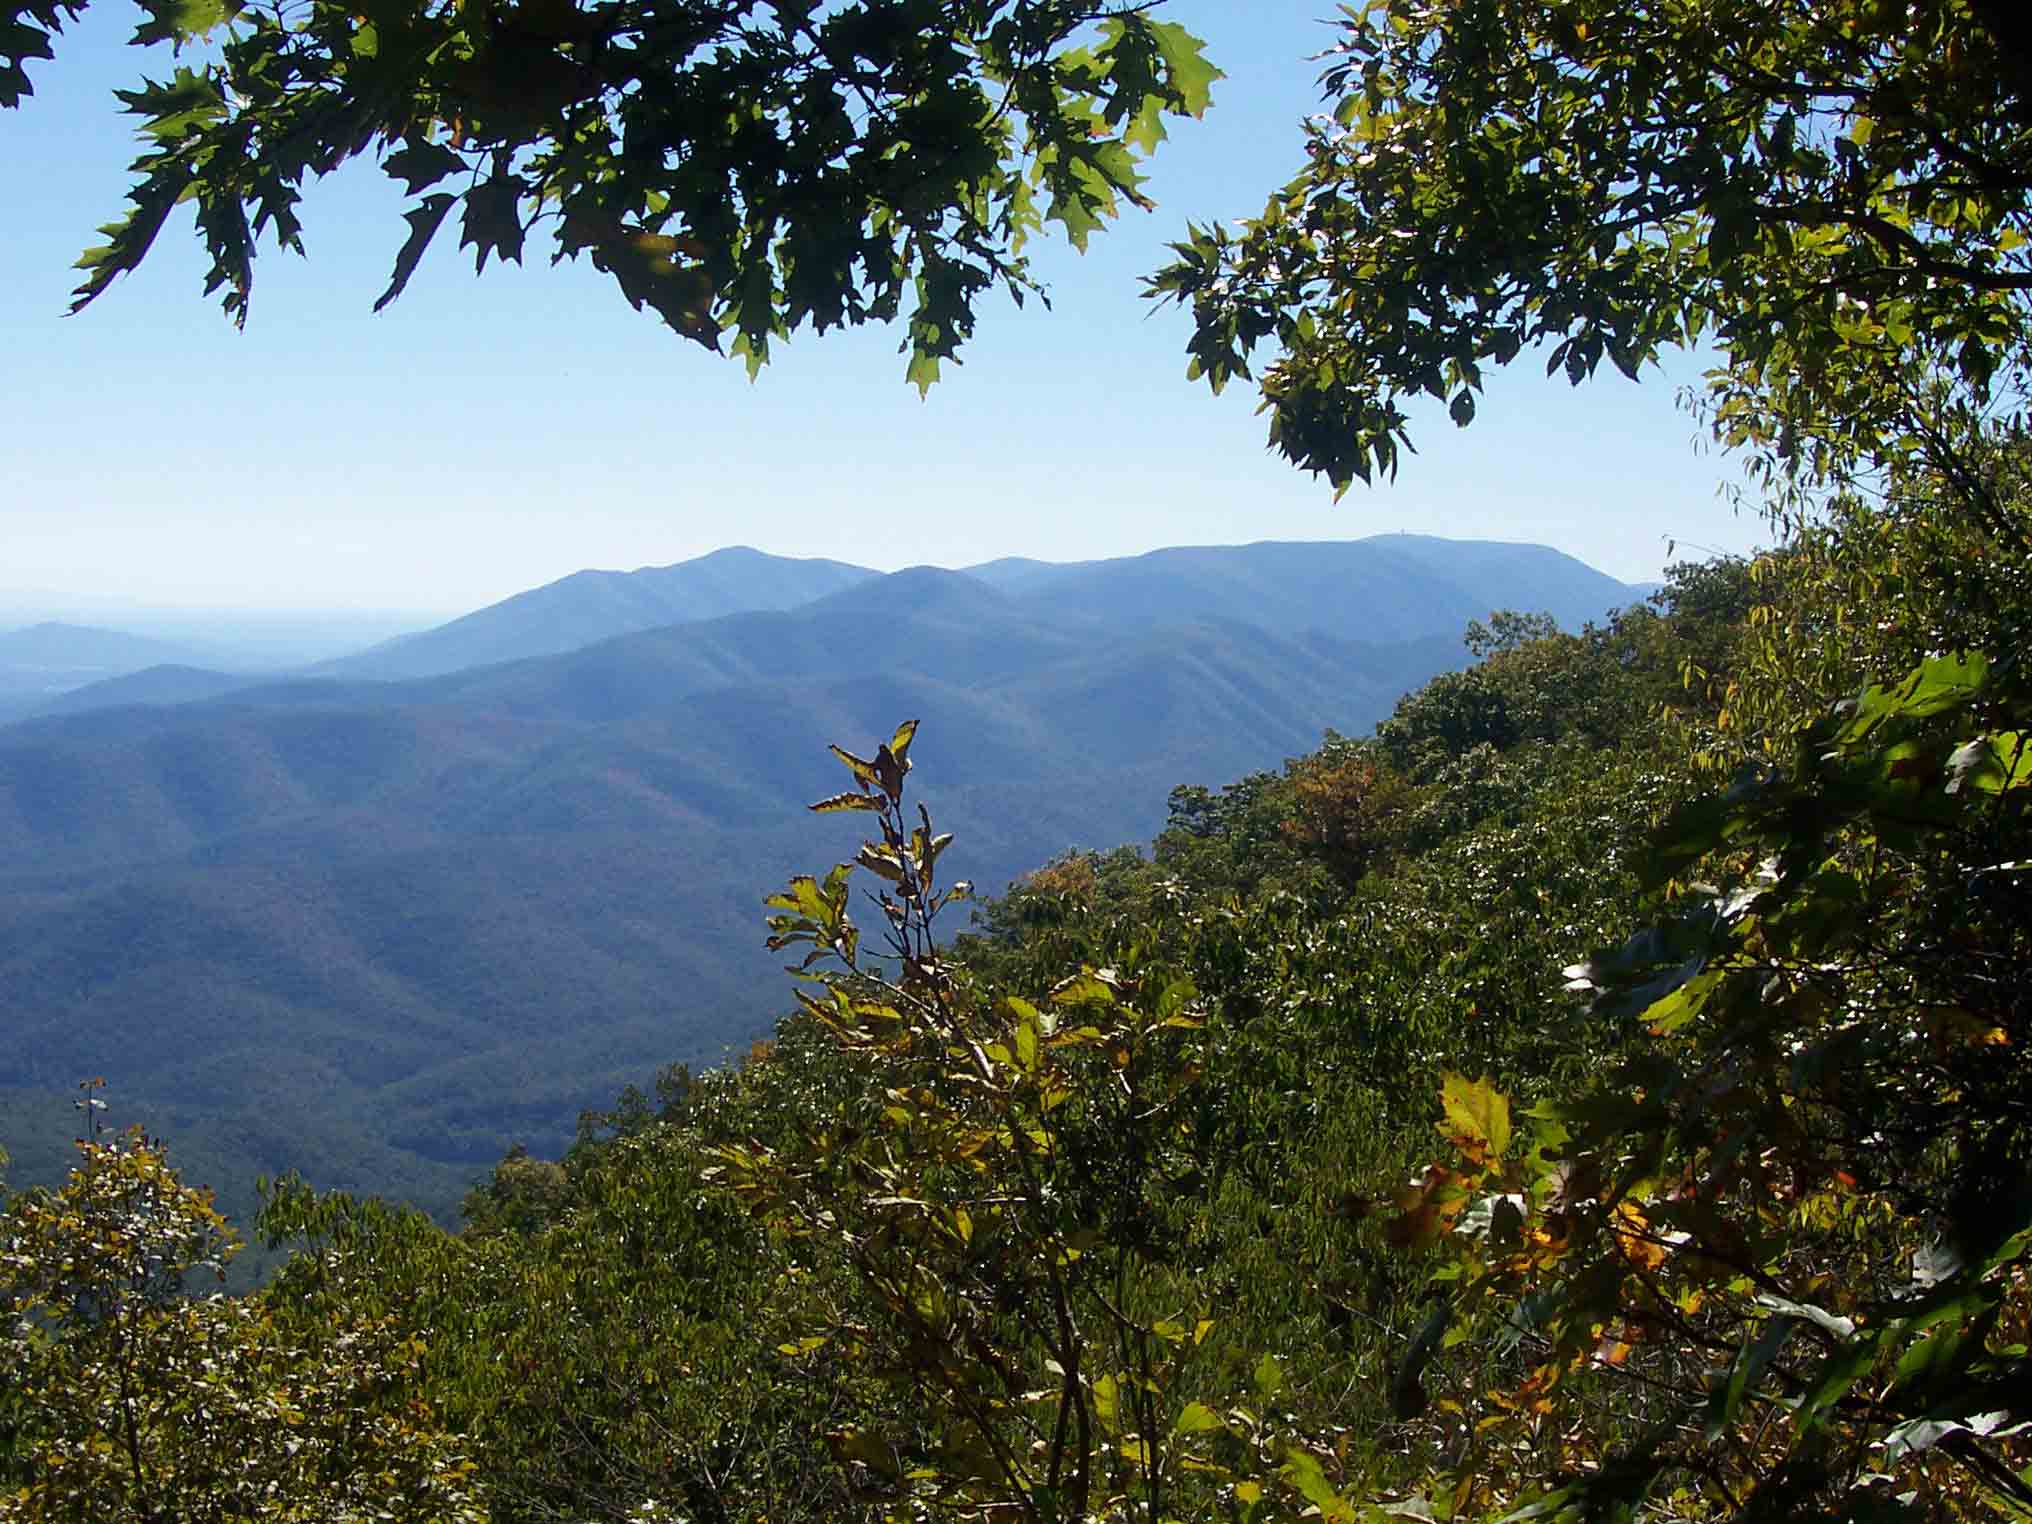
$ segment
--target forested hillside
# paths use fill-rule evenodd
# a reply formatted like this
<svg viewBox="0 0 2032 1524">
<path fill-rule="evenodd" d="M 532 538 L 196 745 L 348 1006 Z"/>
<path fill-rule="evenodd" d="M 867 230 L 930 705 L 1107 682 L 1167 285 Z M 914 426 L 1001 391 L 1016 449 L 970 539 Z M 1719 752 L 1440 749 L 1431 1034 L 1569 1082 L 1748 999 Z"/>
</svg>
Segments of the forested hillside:
<svg viewBox="0 0 2032 1524">
<path fill-rule="evenodd" d="M 789 1014 L 739 1062 L 622 1092 L 555 1158 L 511 1149 L 467 1199 L 458 1231 L 394 1204 L 278 1182 L 252 1231 L 289 1259 L 259 1293 L 206 1294 L 230 1237 L 211 1202 L 89 1082 L 74 1174 L 0 1208 L 0 1518 L 820 1521 L 1082 1524 L 1202 1520 L 1961 1523 L 2032 1515 L 2032 817 L 2032 426 L 2032 28 L 2003 0 L 1684 5 L 1675 0 L 1378 0 L 1341 17 L 1299 173 L 1249 222 L 1194 228 L 1152 286 L 1191 310 L 1195 376 L 1259 388 L 1275 447 L 1342 488 L 1408 466 L 1416 394 L 1472 425 L 1488 368 L 1541 357 L 1575 382 L 1706 344 L 1715 366 L 1693 407 L 1738 460 L 1781 542 L 1769 555 L 1675 566 L 1657 600 L 1574 633 L 1523 610 L 1476 617 L 1469 669 L 1439 673 L 1366 726 L 1220 787 L 1179 777 L 1150 849 L 1047 852 L 1005 897 L 971 897 L 984 824 L 1096 785 L 1016 795 L 1031 740 L 1066 722 L 983 681 L 962 694 L 857 674 L 955 591 L 934 575 L 836 594 L 873 622 L 740 770 L 740 786 L 803 794 L 803 860 L 765 907 Z M 1204 92 L 1197 52 L 1136 10 L 1027 75 L 1010 52 L 1051 10 L 941 11 L 939 78 L 1020 75 L 1047 125 L 1004 176 L 1012 121 L 956 111 L 983 176 L 909 258 L 1017 243 L 1036 221 L 1022 165 L 1065 198 L 1088 166 L 1099 215 L 1161 114 Z M 459 124 L 500 65 L 463 11 L 464 72 L 414 74 L 326 9 L 288 56 L 326 72 L 183 137 L 160 90 L 152 187 L 191 185 L 236 295 L 230 211 L 263 189 L 224 148 L 355 103 L 358 152 L 394 102 Z M 804 220 L 729 255 L 696 176 L 648 200 L 660 153 L 601 156 L 611 124 L 592 72 L 560 74 L 572 133 L 537 111 L 511 120 L 565 197 L 696 218 L 694 302 L 657 313 L 701 342 L 811 317 Z M 922 82 L 872 49 L 904 12 L 847 4 L 805 35 L 779 6 L 708 56 L 727 69 L 767 47 L 823 102 L 840 77 Z M 1156 678 L 1167 645 L 1216 676 L 1220 624 L 1115 650 L 1087 688 L 1095 703 L 1145 702 L 1212 737 L 1269 685 Z M 941 790 L 943 758 L 989 755 L 1005 813 L 968 818 Z M 925 163 L 819 157 L 795 184 L 871 192 Z M 913 360 L 935 366 L 986 275 L 912 321 Z M 765 160 L 805 147 L 802 115 L 755 107 Z M 87 297 L 146 249 L 130 229 L 102 252 Z M 630 56 L 674 44 L 625 7 Z M 232 77 L 262 87 L 256 41 L 235 37 Z M 396 759 L 413 712 L 368 715 Z M 834 266 L 819 295 L 859 300 L 855 270 Z M 736 733 L 699 713 L 688 745 Z M 308 768 L 292 787 L 358 788 Z"/>
<path fill-rule="evenodd" d="M 305 680 L 238 691 L 217 702 L 93 711 L 0 731 L 0 972 L 16 1040 L 0 1053 L 0 1136 L 58 1144 L 50 1107 L 82 1075 L 106 1075 L 129 1110 L 220 1162 L 208 1178 L 245 1212 L 258 1174 L 315 1167 L 321 1182 L 422 1203 L 448 1223 L 469 1180 L 515 1142 L 552 1154 L 570 1142 L 574 1119 L 669 1062 L 710 1063 L 764 1035 L 786 1000 L 755 931 L 754 907 L 813 847 L 799 810 L 828 774 L 810 730 L 850 735 L 920 714 L 941 775 L 931 800 L 969 838 L 970 873 L 996 887 L 1067 845 L 1145 840 L 1163 820 L 1165 791 L 1183 778 L 1211 781 L 1307 748 L 1328 727 L 1367 728 L 1412 684 L 1465 658 L 1457 638 L 1393 646 L 1276 638 L 1252 626 L 1203 623 L 1132 629 L 1095 614 L 1040 617 L 962 575 L 928 569 L 873 581 L 800 610 L 671 626 L 556 656 L 397 684 Z M 58 1161 L 41 1146 L 33 1180 Z"/>
<path fill-rule="evenodd" d="M 865 824 L 860 866 L 793 880 L 774 904 L 773 945 L 824 980 L 791 985 L 802 1009 L 735 1067 L 668 1072 L 589 1117 L 559 1160 L 513 1152 L 467 1200 L 459 1233 L 402 1208 L 282 1185 L 260 1229 L 300 1251 L 254 1302 L 132 1303 L 151 1475 L 170 1490 L 249 1485 L 215 1473 L 218 1435 L 259 1429 L 270 1382 L 303 1383 L 302 1444 L 421 1517 L 842 1518 L 1038 1509 L 1036 1516 L 1353 1517 L 1361 1508 L 1480 1517 L 1532 1496 L 1582 1515 L 1610 1488 L 1666 1498 L 1911 1494 L 1920 1514 L 1985 1508 L 2010 1495 L 2012 1337 L 2022 1338 L 2025 1174 L 2007 1097 L 2024 1092 L 2020 997 L 1991 974 L 2023 958 L 2024 899 L 1988 882 L 2017 871 L 2026 768 L 1986 716 L 2012 680 L 1976 653 L 2016 636 L 2020 573 L 1986 565 L 1965 530 L 1864 516 L 1758 562 L 1681 566 L 1660 598 L 1576 637 L 1510 614 L 1470 629 L 1479 660 L 1410 694 L 1379 727 L 1214 789 L 1181 786 L 1150 849 L 1058 855 L 997 901 L 948 900 L 972 862 L 967 837 L 915 812 L 936 735 L 915 725 L 839 759 L 808 847 Z M 71 1256 L 63 1281 L 14 1281 L 112 1297 L 131 1252 L 158 1270 L 211 1261 L 219 1229 L 150 1145 L 109 1136 L 89 1147 L 69 1196 L 15 1200 L 16 1241 Z M 77 1341 L 26 1348 L 13 1463 L 44 1486 L 113 1465 L 50 1447 L 93 1412 Z M 200 1349 L 217 1366 L 202 1446 L 168 1407 Z M 849 873 L 883 890 L 881 913 L 849 904 Z M 65 1244 L 108 1231 L 122 1247 L 110 1260 Z M 1892 576 L 1901 620 L 1866 620 Z M 1894 1006 L 1914 1014 L 1888 1032 L 1859 1013 Z M 1830 721 L 1820 691 L 1862 694 Z"/>
<path fill-rule="evenodd" d="M 1623 585 L 1547 547 L 1390 537 L 1336 544 L 1205 547 L 1040 571 L 1021 589 L 927 566 L 891 575 L 736 551 L 637 574 L 572 577 L 369 655 L 482 656 L 482 664 L 399 682 L 322 675 L 240 682 L 167 667 L 82 691 L 42 718 L 0 730 L 0 982 L 15 1003 L 17 1042 L 0 1054 L 0 1136 L 22 1140 L 22 1179 L 61 1179 L 64 1099 L 79 1075 L 107 1076 L 130 1111 L 212 1161 L 206 1178 L 244 1215 L 259 1175 L 313 1169 L 320 1183 L 420 1203 L 448 1223 L 469 1180 L 516 1142 L 552 1154 L 569 1144 L 575 1118 L 668 1062 L 711 1063 L 764 1035 L 783 1006 L 751 909 L 810 849 L 797 809 L 826 776 L 811 730 L 854 735 L 909 711 L 927 722 L 941 814 L 967 834 L 975 877 L 996 888 L 1065 846 L 1143 841 L 1162 823 L 1166 791 L 1182 779 L 1208 784 L 1309 748 L 1325 729 L 1366 730 L 1409 688 L 1464 659 L 1460 623 L 1511 594 L 1575 627 L 1632 597 Z M 729 601 L 751 608 L 576 644 L 580 636 Z M 525 660 L 490 659 L 541 637 L 573 649 Z"/>
</svg>

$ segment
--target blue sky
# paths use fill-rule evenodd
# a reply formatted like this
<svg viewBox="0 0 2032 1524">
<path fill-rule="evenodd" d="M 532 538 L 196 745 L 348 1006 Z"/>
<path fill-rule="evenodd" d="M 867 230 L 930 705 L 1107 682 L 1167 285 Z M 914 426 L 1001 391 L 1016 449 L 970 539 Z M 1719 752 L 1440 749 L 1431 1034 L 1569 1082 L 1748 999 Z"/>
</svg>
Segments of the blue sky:
<svg viewBox="0 0 2032 1524">
<path fill-rule="evenodd" d="M 1765 525 L 1716 497 L 1725 469 L 1673 402 L 1697 362 L 1631 384 L 1609 373 L 1576 391 L 1525 359 L 1495 380 L 1471 429 L 1424 415 L 1397 482 L 1343 497 L 1266 452 L 1254 397 L 1238 386 L 1217 400 L 1184 379 L 1185 316 L 1141 301 L 1137 285 L 1188 221 L 1247 216 L 1295 169 L 1330 6 L 1310 0 L 1170 0 L 1164 12 L 1205 38 L 1227 76 L 1204 123 L 1180 125 L 1154 165 L 1155 214 L 1131 214 L 1080 257 L 1059 245 L 1039 255 L 1054 310 L 990 301 L 965 361 L 921 403 L 887 330 L 796 340 L 751 386 L 742 367 L 671 336 L 586 266 L 494 267 L 478 280 L 448 232 L 398 303 L 371 314 L 402 232 L 400 199 L 371 165 L 309 190 L 305 212 L 308 260 L 263 250 L 248 330 L 237 333 L 201 293 L 202 260 L 186 219 L 171 221 L 147 264 L 79 317 L 64 317 L 75 255 L 121 207 L 135 144 L 109 92 L 168 62 L 122 45 L 135 13 L 114 5 L 91 10 L 35 75 L 37 96 L 0 120 L 0 201 L 10 209 L 0 256 L 0 318 L 9 348 L 0 405 L 0 589 L 195 607 L 462 611 L 582 568 L 668 564 L 734 542 L 879 566 L 959 565 L 1003 555 L 1077 560 L 1187 543 L 1350 538 L 1396 530 L 1550 543 L 1627 580 L 1657 576 L 1669 541 L 1733 551 L 1762 542 Z"/>
</svg>

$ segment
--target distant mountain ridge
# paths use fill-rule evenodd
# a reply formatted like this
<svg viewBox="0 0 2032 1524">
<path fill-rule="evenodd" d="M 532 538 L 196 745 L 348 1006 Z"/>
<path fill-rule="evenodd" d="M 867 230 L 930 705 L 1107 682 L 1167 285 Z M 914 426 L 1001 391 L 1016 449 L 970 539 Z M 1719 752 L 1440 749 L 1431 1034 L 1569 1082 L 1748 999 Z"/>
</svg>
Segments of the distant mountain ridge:
<svg viewBox="0 0 2032 1524">
<path fill-rule="evenodd" d="M 685 562 L 627 572 L 583 570 L 438 626 L 316 667 L 320 675 L 388 680 L 433 676 L 479 665 L 562 653 L 619 635 L 744 612 L 789 609 L 880 574 L 833 560 L 780 558 L 746 547 L 729 547 Z"/>
<path fill-rule="evenodd" d="M 1569 629 L 1642 597 L 1650 588 L 1631 588 L 1550 547 L 1395 534 L 1356 540 L 1165 548 L 1140 555 L 1067 564 L 1009 557 L 950 572 L 931 567 L 907 569 L 924 583 L 914 596 L 942 599 L 957 619 L 996 597 L 1044 618 L 1088 617 L 1125 629 L 1200 618 L 1252 623 L 1284 638 L 1315 633 L 1348 640 L 1386 643 L 1456 636 L 1468 621 L 1515 602 L 1522 590 Z M 588 648 L 613 637 L 751 612 L 784 612 L 836 598 L 849 609 L 854 590 L 881 585 L 891 605 L 905 594 L 878 571 L 837 561 L 778 557 L 746 547 L 731 547 L 674 565 L 627 572 L 584 570 L 436 626 L 304 670 L 306 677 L 347 681 L 407 681 Z M 130 703 L 178 703 L 221 696 L 252 683 L 225 673 L 195 669 L 190 656 L 161 656 L 177 670 L 155 673 L 124 664 L 101 683 L 72 687 L 60 700 L 41 690 L 18 698 L 10 710 L 0 690 L 0 723 L 32 713 L 72 713 Z"/>
<path fill-rule="evenodd" d="M 1011 558 L 967 569 L 968 574 L 1001 589 L 1021 606 L 1041 611 L 1095 611 L 1116 622 L 1150 623 L 1180 618 L 1219 618 L 1257 624 L 1280 636 L 1320 633 L 1346 639 L 1391 642 L 1459 634 L 1467 622 L 1522 601 L 1573 629 L 1637 598 L 1633 589 L 1568 555 L 1545 546 L 1393 534 L 1348 541 L 1302 542 L 1263 541 L 1241 546 L 1172 547 L 1134 556 L 1063 565 Z"/>
<path fill-rule="evenodd" d="M 207 658 L 211 653 L 117 630 L 58 621 L 47 621 L 0 633 L 0 668 L 39 668 L 54 672 L 115 669 L 126 670 L 168 662 L 194 662 Z"/>
<path fill-rule="evenodd" d="M 1634 598 L 1633 590 L 1561 552 L 1537 545 L 1463 541 L 1399 534 L 1357 540 L 1166 548 L 1141 555 L 1068 564 L 1009 557 L 950 572 L 1038 611 L 1095 613 L 1114 623 L 1156 623 L 1205 617 L 1243 620 L 1287 636 L 1315 631 L 1347 639 L 1396 642 L 1452 633 L 1529 587 L 1541 610 L 1574 627 Z M 689 561 L 631 572 L 581 571 L 453 621 L 314 668 L 323 676 L 399 680 L 578 649 L 618 635 L 745 612 L 787 611 L 878 582 L 884 574 L 844 562 L 777 557 L 746 547 L 729 547 Z"/>
<path fill-rule="evenodd" d="M 40 717 L 135 705 L 164 706 L 212 699 L 263 682 L 260 676 L 225 672 L 178 663 L 162 663 L 69 690 L 39 704 L 33 712 Z"/>
<path fill-rule="evenodd" d="M 139 670 L 165 664 L 209 664 L 217 659 L 214 653 L 113 629 L 55 621 L 44 621 L 22 628 L 0 631 L 0 724 L 43 707 L 65 693 Z"/>
</svg>

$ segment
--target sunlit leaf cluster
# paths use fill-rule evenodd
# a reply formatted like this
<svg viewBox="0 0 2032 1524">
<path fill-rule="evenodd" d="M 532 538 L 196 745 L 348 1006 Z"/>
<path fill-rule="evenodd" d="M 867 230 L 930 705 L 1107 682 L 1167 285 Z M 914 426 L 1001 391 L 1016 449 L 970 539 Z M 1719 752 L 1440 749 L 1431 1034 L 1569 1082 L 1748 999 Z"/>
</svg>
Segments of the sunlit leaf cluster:
<svg viewBox="0 0 2032 1524">
<path fill-rule="evenodd" d="M 211 262 L 205 283 L 237 322 L 248 315 L 258 240 L 303 253 L 305 187 L 361 158 L 377 164 L 413 200 L 381 306 L 398 297 L 447 223 L 482 270 L 490 258 L 519 262 L 533 239 L 548 240 L 553 261 L 583 257 L 681 337 L 762 365 L 773 342 L 795 331 L 901 320 L 911 381 L 928 386 L 969 335 L 985 293 L 1037 294 L 1024 246 L 1051 224 L 1078 246 L 1126 205 L 1145 206 L 1138 163 L 1164 138 L 1166 117 L 1203 112 L 1216 73 L 1188 32 L 1141 7 L 1070 0 L 899 0 L 895 3 L 757 5 L 753 0 L 491 0 L 487 3 L 147 0 L 134 41 L 175 46 L 171 72 L 120 94 L 145 143 L 129 210 L 81 260 L 80 308 L 139 265 L 176 207 L 191 204 Z M 22 101 L 29 61 L 46 58 L 74 7 L 27 0 L 0 23 L 0 106 Z"/>
<path fill-rule="evenodd" d="M 2015 397 L 2023 371 L 2032 267 L 2025 202 L 2032 180 L 2026 39 L 2008 4 L 1797 0 L 1374 0 L 1348 7 L 1323 77 L 1327 110 L 1310 123 L 1301 172 L 1245 224 L 1196 228 L 1150 288 L 1192 310 L 1191 373 L 1218 388 L 1239 377 L 1259 382 L 1275 448 L 1339 486 L 1393 474 L 1408 443 L 1409 400 L 1428 396 L 1464 426 L 1474 418 L 1488 371 L 1530 353 L 1577 385 L 1606 361 L 1634 380 L 1670 349 L 1711 346 L 1722 355 L 1706 408 L 1716 436 L 1773 479 L 1873 469 L 1884 451 L 1926 453 L 1949 418 Z"/>
</svg>

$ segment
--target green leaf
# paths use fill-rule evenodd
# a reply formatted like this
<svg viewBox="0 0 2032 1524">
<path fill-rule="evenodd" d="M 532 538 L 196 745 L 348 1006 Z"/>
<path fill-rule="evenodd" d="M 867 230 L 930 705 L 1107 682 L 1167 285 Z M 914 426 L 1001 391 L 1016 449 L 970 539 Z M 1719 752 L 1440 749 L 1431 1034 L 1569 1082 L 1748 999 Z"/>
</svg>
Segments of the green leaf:
<svg viewBox="0 0 2032 1524">
<path fill-rule="evenodd" d="M 1260 1404 L 1267 1406 L 1282 1392 L 1284 1385 L 1284 1375 L 1280 1364 L 1273 1355 L 1266 1353 L 1259 1360 L 1254 1368 L 1252 1382 L 1254 1394 Z"/>
<path fill-rule="evenodd" d="M 1115 987 L 1092 971 L 1084 971 L 1060 982 L 1050 991 L 1050 998 L 1055 1004 L 1074 1005 L 1087 1004 L 1116 1005 L 1119 999 Z"/>
<path fill-rule="evenodd" d="M 682 250 L 678 241 L 637 229 L 621 228 L 593 238 L 587 245 L 594 266 L 611 275 L 636 311 L 648 306 L 676 333 L 718 353 L 722 329 L 716 313 L 716 291 L 703 266 L 680 257 Z"/>
<path fill-rule="evenodd" d="M 1570 1484 L 1544 1492 L 1532 1502 L 1501 1517 L 1496 1524 L 1525 1524 L 1529 1521 L 1561 1514 L 1577 1507 L 1583 1491 L 1577 1484 Z"/>
<path fill-rule="evenodd" d="M 1881 1331 L 1873 1331 L 1837 1346 L 1812 1377 L 1807 1395 L 1800 1408 L 1800 1416 L 1807 1429 L 1816 1426 L 1824 1413 L 1842 1399 L 1869 1373 L 1877 1357 Z"/>
<path fill-rule="evenodd" d="M 2032 1226 L 2024 1226 L 2022 1208 L 2015 1223 L 2007 1220 L 2005 1226 L 2006 1235 L 1998 1245 L 1986 1254 L 1980 1267 L 1985 1274 L 2017 1260 L 2021 1257 L 2032 1253 Z"/>
<path fill-rule="evenodd" d="M 1960 793 L 1971 787 L 1986 793 L 1996 794 L 2011 789 L 2032 785 L 2032 749 L 2024 732 L 2002 731 L 1976 737 L 1956 749 L 1949 757 L 1946 768 L 1949 778 L 1947 793 Z"/>
<path fill-rule="evenodd" d="M 1174 1433 L 1195 1434 L 1225 1429 L 1225 1423 L 1214 1410 L 1200 1402 L 1191 1402 L 1181 1411 L 1174 1426 Z"/>
<path fill-rule="evenodd" d="M 389 286 L 372 306 L 378 313 L 399 296 L 406 287 L 422 256 L 457 198 L 449 193 L 436 193 L 424 198 L 416 208 L 404 215 L 412 231 L 398 253 Z"/>
<path fill-rule="evenodd" d="M 913 350 L 910 360 L 906 368 L 906 382 L 918 389 L 921 397 L 928 396 L 929 390 L 940 380 L 941 362 L 938 354 L 925 350 Z"/>
<path fill-rule="evenodd" d="M 443 145 L 420 139 L 410 139 L 401 150 L 387 156 L 381 165 L 389 177 L 404 181 L 407 193 L 413 196 L 447 176 L 468 168 L 465 157 Z"/>
<path fill-rule="evenodd" d="M 1887 1399 L 1905 1406 L 1937 1410 L 1950 1399 L 1951 1389 L 1965 1378 L 1971 1365 L 1986 1353 L 1986 1344 L 2001 1311 L 2001 1294 L 1996 1287 L 1988 1287 L 1957 1302 L 1954 1317 L 1937 1319 L 1932 1329 L 1903 1353 L 1896 1366 Z"/>
<path fill-rule="evenodd" d="M 1113 1376 L 1104 1374 L 1093 1382 L 1091 1389 L 1091 1398 L 1095 1419 L 1104 1429 L 1111 1433 L 1118 1431 L 1120 1424 L 1120 1400 L 1119 1385 Z"/>
<path fill-rule="evenodd" d="M 1707 969 L 1679 986 L 1644 1010 L 1640 1019 L 1661 1035 L 1672 1033 L 1697 1017 L 1725 976 L 1725 969 Z"/>
<path fill-rule="evenodd" d="M 52 38 L 61 28 L 65 14 L 74 21 L 83 4 L 71 5 L 58 1 L 39 8 L 34 18 L 41 25 L 33 25 L 19 18 L 24 14 L 17 6 L 12 22 L 0 23 L 0 108 L 15 108 L 25 98 L 33 94 L 33 87 L 22 64 L 27 60 L 48 60 L 54 56 Z"/>
<path fill-rule="evenodd" d="M 1014 1036 L 1017 1062 L 1026 1072 L 1036 1070 L 1039 1048 L 1039 1027 L 1034 1017 L 1025 1017 L 1019 1021 Z"/>
<path fill-rule="evenodd" d="M 1739 1417 L 1746 1397 L 1776 1358 L 1791 1330 L 1790 1319 L 1775 1317 L 1765 1322 L 1754 1339 L 1746 1342 L 1737 1352 L 1724 1379 L 1710 1393 L 1706 1414 L 1706 1433 L 1710 1440 L 1718 1439 Z"/>
<path fill-rule="evenodd" d="M 1212 83 L 1226 76 L 1206 57 L 1206 44 L 1179 23 L 1146 20 L 1146 27 L 1164 64 L 1168 92 L 1178 109 L 1196 119 L 1212 104 Z"/>
<path fill-rule="evenodd" d="M 1340 1524 L 1354 1517 L 1351 1507 L 1337 1492 L 1328 1480 L 1320 1461 L 1296 1445 L 1285 1450 L 1279 1470 L 1280 1476 L 1309 1502 L 1329 1524 Z"/>
<path fill-rule="evenodd" d="M 530 189 L 521 177 L 505 169 L 505 158 L 497 156 L 495 173 L 465 193 L 465 211 L 462 223 L 461 246 L 475 249 L 475 272 L 481 273 L 490 254 L 518 264 L 521 260 L 525 231 L 519 212 L 520 201 Z"/>
<path fill-rule="evenodd" d="M 242 7 L 237 0 L 141 0 L 149 18 L 138 26 L 131 39 L 132 46 L 147 46 L 166 41 L 180 45 L 203 37 L 240 14 Z"/>
<path fill-rule="evenodd" d="M 180 202 L 194 181 L 194 173 L 186 162 L 179 160 L 157 165 L 146 180 L 130 193 L 130 211 L 125 218 L 100 230 L 110 236 L 107 244 L 85 250 L 75 267 L 88 272 L 88 278 L 74 290 L 70 311 L 76 314 L 98 297 L 117 276 L 138 267 L 172 209 Z"/>
<path fill-rule="evenodd" d="M 1912 720 L 1928 718 L 1968 705 L 1981 692 L 1987 673 L 1987 659 L 1977 652 L 1928 658 L 1896 684 L 1873 685 L 1848 705 L 1849 717 L 1835 737 L 1837 745 L 1854 746 L 1867 738 L 1889 719 Z"/>
<path fill-rule="evenodd" d="M 115 91 L 127 112 L 147 118 L 140 131 L 161 144 L 177 143 L 224 119 L 228 110 L 220 79 L 209 73 L 179 67 L 166 85 L 147 80 L 139 91 Z"/>
</svg>

